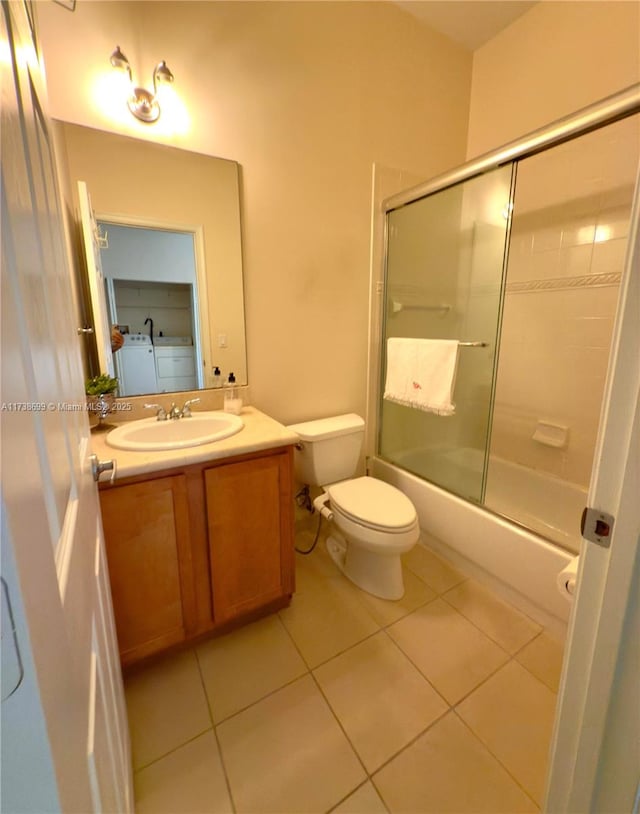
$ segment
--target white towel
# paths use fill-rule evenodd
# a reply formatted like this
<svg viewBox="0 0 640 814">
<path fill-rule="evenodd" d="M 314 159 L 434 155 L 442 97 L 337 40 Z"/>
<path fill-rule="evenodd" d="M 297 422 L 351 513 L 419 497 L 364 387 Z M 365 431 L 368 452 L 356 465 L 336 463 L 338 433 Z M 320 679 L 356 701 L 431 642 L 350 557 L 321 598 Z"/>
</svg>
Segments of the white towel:
<svg viewBox="0 0 640 814">
<path fill-rule="evenodd" d="M 453 415 L 456 411 L 452 399 L 457 365 L 459 344 L 457 340 L 444 340 L 401 338 L 389 338 L 387 342 L 387 367 L 384 399 L 443 416 Z"/>
</svg>

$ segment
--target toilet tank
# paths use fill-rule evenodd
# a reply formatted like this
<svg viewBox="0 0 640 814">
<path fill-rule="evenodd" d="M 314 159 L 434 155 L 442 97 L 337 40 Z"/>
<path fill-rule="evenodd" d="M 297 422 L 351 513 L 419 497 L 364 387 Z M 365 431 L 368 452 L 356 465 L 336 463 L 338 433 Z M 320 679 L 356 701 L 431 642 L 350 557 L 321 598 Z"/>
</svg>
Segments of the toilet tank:
<svg viewBox="0 0 640 814">
<path fill-rule="evenodd" d="M 347 414 L 305 422 L 287 427 L 299 436 L 301 448 L 295 451 L 295 466 L 297 478 L 303 483 L 312 486 L 322 486 L 351 478 L 356 472 L 364 438 L 364 420 L 356 414 Z"/>
</svg>

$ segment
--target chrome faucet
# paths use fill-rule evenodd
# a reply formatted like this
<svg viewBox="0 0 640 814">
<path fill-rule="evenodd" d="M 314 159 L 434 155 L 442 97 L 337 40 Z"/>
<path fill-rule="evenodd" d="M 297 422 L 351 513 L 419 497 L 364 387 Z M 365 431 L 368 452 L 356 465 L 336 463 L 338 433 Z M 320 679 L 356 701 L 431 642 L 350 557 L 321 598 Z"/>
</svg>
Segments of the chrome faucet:
<svg viewBox="0 0 640 814">
<path fill-rule="evenodd" d="M 144 404 L 144 409 L 157 409 L 157 413 L 156 416 L 158 421 L 165 421 L 168 417 L 165 409 L 161 405 L 154 403 L 150 404 Z"/>
<path fill-rule="evenodd" d="M 168 411 L 160 405 L 156 403 L 144 404 L 145 409 L 157 409 L 157 420 L 164 421 L 169 419 L 176 420 L 189 417 L 192 415 L 190 404 L 200 403 L 200 398 L 195 398 L 186 401 L 181 409 L 177 407 L 176 403 L 172 402 L 170 409 Z"/>
<path fill-rule="evenodd" d="M 191 417 L 192 413 L 190 407 L 191 404 L 199 403 L 201 398 L 195 398 L 186 401 L 181 409 L 180 413 L 183 418 Z"/>
</svg>

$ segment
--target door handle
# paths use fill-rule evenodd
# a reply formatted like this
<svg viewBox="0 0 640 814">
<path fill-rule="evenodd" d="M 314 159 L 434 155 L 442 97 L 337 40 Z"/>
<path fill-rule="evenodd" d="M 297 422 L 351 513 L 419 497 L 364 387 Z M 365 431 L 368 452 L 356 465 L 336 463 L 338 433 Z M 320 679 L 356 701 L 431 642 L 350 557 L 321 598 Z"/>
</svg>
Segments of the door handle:
<svg viewBox="0 0 640 814">
<path fill-rule="evenodd" d="M 111 474 L 109 479 L 110 483 L 113 483 L 116 477 L 117 465 L 116 459 L 113 459 L 105 461 L 100 461 L 96 455 L 92 453 L 89 458 L 93 480 L 99 483 L 101 474 L 110 470 Z"/>
</svg>

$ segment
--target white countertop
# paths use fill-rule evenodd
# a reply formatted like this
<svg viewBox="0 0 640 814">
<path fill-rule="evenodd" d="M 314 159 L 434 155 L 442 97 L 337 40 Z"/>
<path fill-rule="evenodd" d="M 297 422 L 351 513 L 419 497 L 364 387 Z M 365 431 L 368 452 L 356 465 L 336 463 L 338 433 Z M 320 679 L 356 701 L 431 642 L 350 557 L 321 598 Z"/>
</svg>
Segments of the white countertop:
<svg viewBox="0 0 640 814">
<path fill-rule="evenodd" d="M 240 432 L 219 441 L 182 449 L 150 452 L 140 452 L 117 449 L 107 444 L 105 439 L 108 432 L 115 424 L 99 431 L 93 430 L 91 434 L 91 449 L 101 461 L 113 460 L 117 462 L 115 480 L 127 477 L 177 467 L 186 466 L 210 460 L 216 460 L 261 450 L 294 444 L 299 440 L 297 434 L 290 431 L 283 425 L 251 406 L 247 406 L 242 408 L 241 417 L 245 425 Z M 101 481 L 109 481 L 110 472 L 102 474 Z"/>
</svg>

